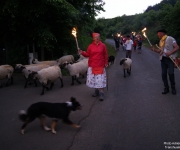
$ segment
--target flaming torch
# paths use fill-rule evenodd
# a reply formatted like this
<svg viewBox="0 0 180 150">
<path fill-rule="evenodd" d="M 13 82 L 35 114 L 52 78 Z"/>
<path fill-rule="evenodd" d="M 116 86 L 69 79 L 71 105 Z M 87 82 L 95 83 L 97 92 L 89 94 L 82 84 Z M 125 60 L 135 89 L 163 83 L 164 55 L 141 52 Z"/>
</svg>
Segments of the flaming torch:
<svg viewBox="0 0 180 150">
<path fill-rule="evenodd" d="M 152 47 L 152 45 L 149 40 L 145 32 L 146 30 L 146 29 L 145 27 L 142 31 L 142 32 L 144 36 L 148 41 L 151 47 Z"/>
<path fill-rule="evenodd" d="M 72 30 L 72 34 L 75 38 L 76 41 L 77 49 L 79 49 L 77 38 L 76 32 L 77 34 L 75 26 Z"/>
</svg>

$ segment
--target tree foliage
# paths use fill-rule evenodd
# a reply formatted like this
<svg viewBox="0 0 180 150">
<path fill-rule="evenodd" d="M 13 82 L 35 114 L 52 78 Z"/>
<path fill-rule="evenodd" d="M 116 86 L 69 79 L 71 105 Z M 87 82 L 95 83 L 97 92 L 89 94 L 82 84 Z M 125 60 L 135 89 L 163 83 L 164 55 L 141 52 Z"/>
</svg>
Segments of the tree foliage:
<svg viewBox="0 0 180 150">
<path fill-rule="evenodd" d="M 5 49 L 7 58 L 5 63 L 27 63 L 28 58 L 27 51 L 28 53 L 27 47 L 29 47 L 29 52 L 36 51 L 40 59 L 43 59 L 41 51 L 43 48 L 45 55 L 45 59 L 55 59 L 60 57 L 65 54 L 71 53 L 76 53 L 77 50 L 74 38 L 71 34 L 72 27 L 77 27 L 79 43 L 80 41 L 85 48 L 84 37 L 89 36 L 89 33 L 94 30 L 95 18 L 99 11 L 104 11 L 103 7 L 104 3 L 102 0 L 80 0 L 76 1 L 72 0 L 14 0 L 0 0 L 0 35 L 1 33 L 0 42 L 0 54 L 2 53 L 2 49 Z M 22 56 L 20 60 L 16 54 L 21 53 L 23 57 Z M 10 54 L 14 56 L 11 59 Z"/>
<path fill-rule="evenodd" d="M 159 40 L 157 36 L 156 31 L 161 28 L 165 28 L 168 32 L 168 34 L 172 36 L 176 39 L 178 43 L 180 43 L 180 39 L 179 34 L 180 28 L 179 23 L 180 25 L 180 20 L 179 16 L 180 12 L 180 0 L 162 0 L 160 3 L 153 6 L 149 6 L 145 12 L 143 13 L 138 14 L 130 16 L 122 15 L 124 16 L 116 17 L 111 19 L 107 19 L 101 18 L 96 21 L 101 24 L 101 28 L 104 28 L 105 34 L 107 38 L 111 38 L 113 34 L 120 33 L 124 35 L 131 34 L 132 31 L 138 33 L 136 32 L 141 32 L 144 27 L 148 28 L 147 29 L 146 33 L 151 42 L 154 44 L 158 43 Z"/>
</svg>

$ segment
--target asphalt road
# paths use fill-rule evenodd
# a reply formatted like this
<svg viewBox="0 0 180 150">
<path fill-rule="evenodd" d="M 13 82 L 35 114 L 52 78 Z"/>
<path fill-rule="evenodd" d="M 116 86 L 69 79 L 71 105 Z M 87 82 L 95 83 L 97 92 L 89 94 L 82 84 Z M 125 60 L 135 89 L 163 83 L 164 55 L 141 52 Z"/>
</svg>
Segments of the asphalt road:
<svg viewBox="0 0 180 150">
<path fill-rule="evenodd" d="M 163 85 L 161 78 L 161 72 L 160 63 L 158 59 L 158 54 L 151 51 L 143 46 L 142 54 L 132 53 L 132 74 L 124 79 L 123 74 L 123 70 L 119 63 L 120 58 L 125 57 L 125 51 L 121 50 L 117 52 L 116 56 L 115 63 L 108 68 L 108 87 L 110 88 L 105 90 L 105 99 L 102 103 L 96 98 L 90 97 L 95 90 L 88 88 L 85 84 L 85 79 L 79 79 L 83 82 L 80 86 L 76 82 L 74 86 L 71 86 L 71 77 L 64 77 L 64 87 L 60 89 L 60 81 L 56 81 L 52 91 L 45 91 L 45 95 L 40 96 L 41 90 L 41 86 L 35 87 L 33 85 L 29 85 L 27 89 L 23 89 L 24 81 L 22 76 L 18 74 L 14 74 L 14 85 L 0 89 L 0 115 L 1 119 L 0 126 L 0 146 L 2 150 L 81 150 L 161 150 L 170 148 L 180 146 L 180 83 L 180 71 L 176 69 L 175 72 L 177 94 L 173 96 L 170 92 L 166 95 L 162 95 Z M 30 104 L 40 101 L 57 102 L 65 102 L 69 100 L 71 96 L 76 97 L 79 102 L 83 105 L 83 109 L 71 113 L 70 118 L 73 122 L 81 125 L 81 129 L 75 129 L 59 121 L 56 128 L 57 134 L 55 135 L 50 132 L 46 132 L 41 129 L 38 119 L 28 125 L 25 131 L 25 135 L 20 135 L 20 128 L 22 123 L 18 118 L 19 109 L 27 109 Z M 47 125 L 49 126 L 51 122 L 51 119 L 47 119 Z M 106 41 L 115 44 L 110 39 Z M 1 82 L 6 82 L 2 80 Z"/>
</svg>

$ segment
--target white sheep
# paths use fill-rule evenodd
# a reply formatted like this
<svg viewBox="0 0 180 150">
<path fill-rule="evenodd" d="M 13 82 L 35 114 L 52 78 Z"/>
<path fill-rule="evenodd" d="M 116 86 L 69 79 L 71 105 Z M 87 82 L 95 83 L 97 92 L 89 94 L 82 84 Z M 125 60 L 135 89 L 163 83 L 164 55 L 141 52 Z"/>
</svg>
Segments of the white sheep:
<svg viewBox="0 0 180 150">
<path fill-rule="evenodd" d="M 7 78 L 7 82 L 6 85 L 7 87 L 10 81 L 11 83 L 9 84 L 13 84 L 13 76 L 12 75 L 14 71 L 14 68 L 12 66 L 8 65 L 1 65 L 0 68 L 0 80 L 3 79 Z M 2 87 L 2 85 L 0 82 L 0 87 Z"/>
<path fill-rule="evenodd" d="M 30 82 L 32 80 L 29 78 L 29 74 L 32 72 L 36 72 L 44 68 L 50 67 L 50 65 L 44 64 L 34 64 L 28 65 L 16 64 L 15 70 L 19 71 L 17 72 L 22 72 L 24 76 L 26 81 L 25 82 L 24 88 L 26 88 L 29 81 Z M 36 80 L 35 79 L 34 81 L 36 88 L 37 86 Z"/>
<path fill-rule="evenodd" d="M 124 77 L 126 77 L 125 69 L 126 71 L 127 69 L 127 72 L 130 76 L 131 72 L 131 70 L 132 60 L 129 58 L 121 58 L 120 63 L 120 65 L 122 65 L 124 72 Z"/>
<path fill-rule="evenodd" d="M 34 64 L 42 64 L 40 63 L 46 64 L 51 66 L 58 65 L 58 60 L 44 61 L 38 61 L 37 59 L 33 59 L 32 62 Z"/>
<path fill-rule="evenodd" d="M 44 89 L 46 88 L 47 90 L 52 89 L 52 88 L 54 84 L 55 80 L 59 78 L 61 82 L 61 87 L 63 87 L 63 83 L 61 70 L 59 66 L 55 65 L 57 66 L 51 66 L 47 68 L 45 68 L 39 71 L 30 73 L 29 77 L 32 79 L 38 79 L 39 81 L 42 85 L 42 90 L 41 95 L 44 95 Z M 49 84 L 51 84 L 49 89 L 47 86 Z"/>
<path fill-rule="evenodd" d="M 63 56 L 57 60 L 59 65 L 63 64 L 65 62 L 73 63 L 74 61 L 74 56 L 72 55 L 67 55 Z"/>
<path fill-rule="evenodd" d="M 85 75 L 87 73 L 88 67 L 88 59 L 84 59 L 79 62 L 72 64 L 65 62 L 67 63 L 63 63 L 65 64 L 65 68 L 68 69 L 69 72 L 72 77 L 72 81 L 71 85 L 74 85 L 74 80 L 76 80 L 80 85 L 81 83 L 78 79 L 80 74 L 81 75 Z"/>
</svg>

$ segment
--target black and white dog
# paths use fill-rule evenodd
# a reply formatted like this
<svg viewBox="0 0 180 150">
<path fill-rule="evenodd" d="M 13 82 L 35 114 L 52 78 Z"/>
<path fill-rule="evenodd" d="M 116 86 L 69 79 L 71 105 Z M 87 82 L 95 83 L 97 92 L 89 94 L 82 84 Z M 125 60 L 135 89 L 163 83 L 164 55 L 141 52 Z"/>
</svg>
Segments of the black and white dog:
<svg viewBox="0 0 180 150">
<path fill-rule="evenodd" d="M 62 118 L 63 122 L 75 128 L 79 128 L 80 126 L 75 124 L 71 121 L 68 118 L 71 111 L 75 111 L 79 109 L 79 111 L 82 107 L 79 102 L 78 103 L 74 97 L 71 97 L 71 101 L 69 101 L 65 103 L 58 103 L 42 102 L 38 102 L 31 105 L 30 106 L 27 110 L 27 113 L 23 110 L 20 111 L 19 116 L 20 120 L 24 122 L 24 123 L 21 128 L 21 134 L 24 134 L 25 128 L 28 124 L 37 118 L 39 118 L 41 122 L 41 125 L 44 130 L 48 131 L 52 130 L 50 131 L 54 134 L 58 133 L 55 130 L 56 125 L 58 120 Z M 53 118 L 51 126 L 51 128 L 48 128 L 45 123 L 45 116 L 52 118 Z"/>
</svg>

